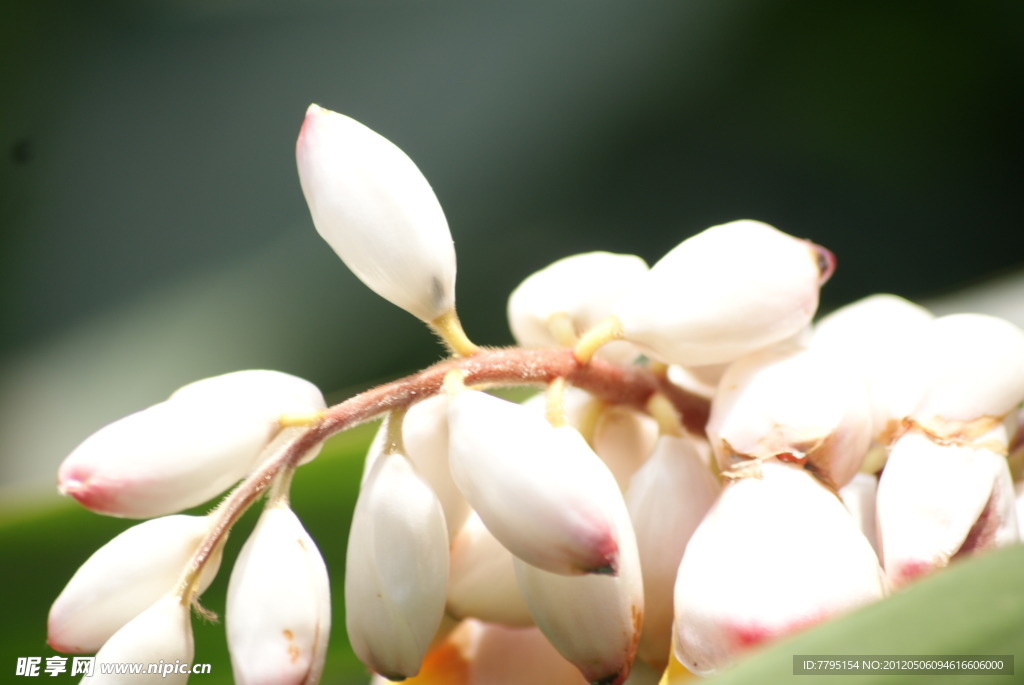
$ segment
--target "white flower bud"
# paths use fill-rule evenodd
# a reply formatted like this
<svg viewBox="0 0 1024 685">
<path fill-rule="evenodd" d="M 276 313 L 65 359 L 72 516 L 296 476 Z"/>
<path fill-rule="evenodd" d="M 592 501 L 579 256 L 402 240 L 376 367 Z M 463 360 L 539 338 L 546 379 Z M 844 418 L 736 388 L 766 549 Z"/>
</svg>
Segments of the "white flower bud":
<svg viewBox="0 0 1024 685">
<path fill-rule="evenodd" d="M 1019 537 L 1012 482 L 1005 457 L 1005 430 L 1000 426 L 984 441 L 978 444 L 937 443 L 918 429 L 904 433 L 894 444 L 879 482 L 877 497 L 877 522 L 886 572 L 894 585 L 901 585 L 934 569 L 944 567 L 955 557 L 1017 541 Z"/>
<path fill-rule="evenodd" d="M 141 518 L 163 515 L 201 504 L 228 488 L 254 468 L 261 453 L 280 429 L 279 419 L 283 414 L 316 412 L 326 407 L 321 392 L 305 380 L 275 371 L 252 370 L 236 372 L 198 381 L 180 389 L 167 400 L 107 425 L 85 440 L 65 459 L 58 472 L 59 489 L 92 510 L 110 515 Z"/>
<path fill-rule="evenodd" d="M 807 465 L 839 487 L 849 481 L 859 468 L 869 444 L 871 433 L 870 412 L 864 387 L 859 378 L 827 356 L 810 351 L 783 352 L 768 350 L 751 354 L 733 364 L 723 377 L 713 402 L 707 429 L 709 440 L 724 471 L 736 457 L 759 459 L 777 458 Z"/>
<path fill-rule="evenodd" d="M 208 517 L 174 515 L 144 522 L 127 529 L 99 549 L 77 570 L 51 607 L 48 623 L 48 644 L 58 651 L 69 653 L 91 653 L 96 651 L 117 631 L 161 597 L 174 589 L 186 565 L 209 530 Z M 198 588 L 200 593 L 209 586 L 217 572 L 222 557 L 219 546 L 203 569 Z"/>
<path fill-rule="evenodd" d="M 875 553 L 839 499 L 806 470 L 772 460 L 760 462 L 761 477 L 742 478 L 729 483 L 690 540 L 680 565 L 675 588 L 675 655 L 693 673 L 709 674 L 730 665 L 745 649 L 791 633 L 862 604 L 881 598 L 887 587 Z"/>
<path fill-rule="evenodd" d="M 449 540 L 453 540 L 473 511 L 452 478 L 449 462 L 447 409 L 447 395 L 439 394 L 412 405 L 402 418 L 402 446 L 405 455 L 413 464 L 418 475 L 431 487 L 443 508 Z M 367 452 L 362 477 L 364 483 L 376 460 L 385 453 L 388 437 L 388 422 L 384 420 L 376 433 Z"/>
<path fill-rule="evenodd" d="M 404 417 L 402 424 L 403 443 L 408 457 L 416 467 L 417 472 L 432 489 L 443 507 L 449 538 L 453 538 L 470 515 L 470 506 L 454 482 L 449 465 L 448 428 L 447 418 L 448 400 L 446 395 L 440 394 L 417 403 L 410 407 Z"/>
<path fill-rule="evenodd" d="M 812 346 L 827 348 L 846 355 L 856 364 L 869 363 L 876 358 L 886 356 L 886 350 L 904 334 L 931 320 L 933 316 L 927 309 L 898 296 L 890 294 L 874 294 L 840 308 L 823 317 L 813 327 Z"/>
<path fill-rule="evenodd" d="M 910 415 L 918 424 L 937 435 L 948 435 L 951 429 L 959 432 L 958 425 L 984 419 L 973 432 L 984 433 L 991 429 L 1024 400 L 1024 331 L 1003 319 L 979 314 L 959 314 L 936 318 L 930 322 L 922 342 L 921 360 L 931 371 L 928 384 Z"/>
<path fill-rule="evenodd" d="M 609 685 L 621 685 L 629 675 L 643 624 L 644 592 L 637 546 L 624 502 L 620 500 L 609 508 L 613 514 L 619 545 L 619 563 L 617 576 L 597 575 L 573 576 L 551 573 L 514 558 L 515 571 L 523 597 L 537 625 L 559 653 L 578 668 L 588 682 Z"/>
<path fill-rule="evenodd" d="M 633 474 L 647 461 L 653 450 L 658 437 L 658 423 L 649 415 L 624 406 L 608 404 L 580 388 L 567 386 L 563 395 L 563 405 L 566 422 L 580 432 L 612 473 L 621 490 L 625 490 Z M 547 415 L 546 395 L 538 394 L 521 403 L 542 415 Z"/>
<path fill-rule="evenodd" d="M 876 293 L 839 309 L 824 317 L 815 325 L 810 345 L 816 351 L 830 355 L 838 365 L 846 366 L 863 379 L 871 407 L 873 438 L 880 447 L 887 447 L 902 420 L 913 409 L 920 392 L 919 382 L 907 383 L 900 381 L 920 354 L 920 333 L 933 317 L 927 309 L 894 295 Z M 922 370 L 924 379 L 931 370 Z M 900 382 L 902 389 L 893 382 Z"/>
<path fill-rule="evenodd" d="M 666 435 L 661 437 L 654 452 L 644 466 L 633 476 L 626 494 L 626 500 L 637 541 L 645 598 L 644 626 L 638 649 L 638 656 L 661 671 L 667 667 L 670 653 L 673 624 L 673 599 L 676 576 L 687 543 L 718 495 L 720 486 L 690 440 Z"/>
<path fill-rule="evenodd" d="M 313 105 L 309 107 L 295 148 L 301 185 L 317 231 L 361 281 L 376 293 L 427 323 L 453 310 L 456 264 L 453 242 L 441 206 L 423 174 L 401 149 L 354 119 Z"/>
<path fill-rule="evenodd" d="M 443 511 L 433 491 L 420 478 L 407 458 L 396 453 L 378 456 L 363 484 L 355 508 L 348 544 L 345 584 L 346 621 L 349 639 L 356 654 L 367 667 L 392 679 L 401 679 L 415 675 L 443 616 L 448 570 L 448 543 Z"/>
<path fill-rule="evenodd" d="M 242 685 L 315 685 L 319 680 L 325 660 L 331 621 L 330 586 L 326 567 L 316 545 L 292 510 L 282 501 L 266 507 L 238 556 L 229 581 L 226 604 L 226 629 L 235 683 Z"/>
<path fill-rule="evenodd" d="M 559 260 L 527 277 L 509 296 L 507 311 L 510 327 L 517 342 L 525 347 L 545 347 L 570 344 L 589 329 L 601 323 L 611 314 L 616 301 L 647 273 L 649 267 L 638 256 L 603 252 L 592 252 L 572 256 Z M 632 344 L 616 341 L 601 348 L 599 355 L 623 363 L 631 361 L 640 353 Z M 558 327 L 564 325 L 555 318 L 563 318 L 567 330 L 560 332 Z"/>
<path fill-rule="evenodd" d="M 80 683 L 87 685 L 184 685 L 188 679 L 188 673 L 182 673 L 179 666 L 191 664 L 193 656 L 193 642 L 189 606 L 182 604 L 181 598 L 171 595 L 165 595 L 130 621 L 113 635 L 96 654 L 96 662 L 101 664 L 126 663 L 159 664 L 162 670 L 151 674 L 145 669 L 142 674 L 125 673 L 121 674 L 103 674 L 99 668 L 94 668 L 93 675 L 84 677 Z"/>
<path fill-rule="evenodd" d="M 447 593 L 447 612 L 453 616 L 461 618 L 473 618 L 492 623 L 519 627 L 533 625 L 533 620 L 519 590 L 514 571 L 512 554 L 501 545 L 474 513 L 451 542 L 450 569 Z"/>
<path fill-rule="evenodd" d="M 527 562 L 553 572 L 571 574 L 615 571 L 619 548 L 611 507 L 623 500 L 613 477 L 576 430 L 568 426 L 555 428 L 530 409 L 477 391 L 464 389 L 449 399 L 449 429 L 450 463 L 454 480 L 492 534 L 510 551 Z"/>
<path fill-rule="evenodd" d="M 899 355 L 888 365 L 885 376 L 876 379 L 873 388 L 875 411 L 887 429 L 883 436 L 893 438 L 907 418 L 939 438 L 957 441 L 970 441 L 992 429 L 1024 399 L 1024 331 L 1003 319 L 979 314 L 957 314 L 936 318 L 904 334 Z"/>
<path fill-rule="evenodd" d="M 622 490 L 627 488 L 632 477 L 649 459 L 658 439 L 658 425 L 650 416 L 622 406 L 607 406 L 601 411 L 594 426 L 591 441 L 594 451 L 609 468 Z"/>
<path fill-rule="evenodd" d="M 666 254 L 615 308 L 625 340 L 636 343 L 661 362 L 686 366 L 696 366 L 723 363 L 795 335 L 810 322 L 817 307 L 819 285 L 831 272 L 831 255 L 823 249 L 757 221 L 743 220 L 712 227 L 690 238 Z"/>
</svg>

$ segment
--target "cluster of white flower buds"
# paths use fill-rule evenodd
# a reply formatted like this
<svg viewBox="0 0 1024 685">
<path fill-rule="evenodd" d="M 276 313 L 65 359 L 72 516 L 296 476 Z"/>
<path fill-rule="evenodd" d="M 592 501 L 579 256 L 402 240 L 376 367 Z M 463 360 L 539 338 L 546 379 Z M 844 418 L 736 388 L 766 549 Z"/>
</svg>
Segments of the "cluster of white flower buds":
<svg viewBox="0 0 1024 685">
<path fill-rule="evenodd" d="M 272 371 L 243 371 L 192 383 L 159 404 L 104 427 L 81 444 L 59 469 L 59 489 L 100 514 L 151 519 L 126 530 L 87 560 L 53 604 L 48 642 L 61 652 L 97 652 L 100 661 L 192 661 L 191 612 L 217 572 L 226 535 L 243 511 L 265 495 L 265 508 L 232 568 L 224 618 L 236 683 L 316 684 L 323 669 L 330 626 L 330 587 L 319 551 L 288 505 L 294 469 L 315 457 L 324 439 L 361 421 L 385 418 L 367 456 L 349 539 L 344 591 L 348 640 L 377 683 L 386 679 L 452 683 L 657 683 L 671 667 L 709 675 L 734 662 L 744 650 L 884 597 L 891 590 L 962 556 L 1020 540 L 1013 477 L 1022 460 L 1020 408 L 1024 395 L 1024 331 L 993 317 L 968 314 L 939 317 L 893 295 L 872 296 L 813 323 L 820 288 L 835 266 L 829 251 L 752 220 L 723 224 L 687 239 L 650 268 L 638 256 L 592 253 L 565 258 L 528 277 L 508 299 L 508 321 L 519 348 L 479 349 L 467 338 L 455 313 L 455 255 L 446 220 L 426 180 L 409 158 L 384 138 L 345 116 L 312 105 L 298 137 L 297 158 L 302 187 L 318 231 L 366 286 L 428 324 L 451 349 L 449 360 L 329 408 L 318 390 L 302 379 Z M 492 385 L 544 385 L 547 391 L 519 404 L 486 392 Z M 235 485 L 230 494 L 205 517 L 180 514 Z M 174 674 L 159 682 L 184 682 L 188 675 Z"/>
</svg>

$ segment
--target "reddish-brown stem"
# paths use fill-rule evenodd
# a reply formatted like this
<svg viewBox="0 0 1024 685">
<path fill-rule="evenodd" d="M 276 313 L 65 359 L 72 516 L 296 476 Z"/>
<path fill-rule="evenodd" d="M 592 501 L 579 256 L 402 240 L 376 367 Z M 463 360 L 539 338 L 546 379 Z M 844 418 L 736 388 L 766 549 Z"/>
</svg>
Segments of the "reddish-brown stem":
<svg viewBox="0 0 1024 685">
<path fill-rule="evenodd" d="M 703 434 L 709 411 L 709 400 L 684 391 L 643 366 L 622 367 L 596 357 L 586 363 L 578 362 L 569 348 L 529 349 L 514 348 L 482 348 L 471 356 L 447 359 L 409 376 L 375 387 L 329 408 L 321 418 L 269 456 L 256 471 L 234 489 L 213 514 L 216 518 L 210 533 L 197 550 L 189 566 L 189 576 L 194 579 L 228 531 L 246 509 L 260 497 L 283 469 L 295 467 L 304 455 L 331 436 L 394 410 L 404 408 L 438 393 L 448 372 L 457 369 L 463 371 L 465 385 L 504 386 L 545 385 L 557 378 L 565 378 L 568 383 L 585 390 L 605 401 L 644 410 L 653 393 L 659 392 L 666 396 L 679 413 L 683 424 L 692 433 Z"/>
</svg>

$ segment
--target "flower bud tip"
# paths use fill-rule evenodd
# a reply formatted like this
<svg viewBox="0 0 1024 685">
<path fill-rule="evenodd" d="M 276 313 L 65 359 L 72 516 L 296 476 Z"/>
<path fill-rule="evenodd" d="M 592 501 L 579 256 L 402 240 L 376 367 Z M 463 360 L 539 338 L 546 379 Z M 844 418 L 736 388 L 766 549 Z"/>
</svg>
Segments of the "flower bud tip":
<svg viewBox="0 0 1024 685">
<path fill-rule="evenodd" d="M 830 279 L 836 268 L 836 260 L 835 256 L 831 251 L 824 247 L 811 242 L 810 245 L 816 254 L 819 273 L 819 278 L 818 282 L 819 286 L 823 285 Z"/>
</svg>

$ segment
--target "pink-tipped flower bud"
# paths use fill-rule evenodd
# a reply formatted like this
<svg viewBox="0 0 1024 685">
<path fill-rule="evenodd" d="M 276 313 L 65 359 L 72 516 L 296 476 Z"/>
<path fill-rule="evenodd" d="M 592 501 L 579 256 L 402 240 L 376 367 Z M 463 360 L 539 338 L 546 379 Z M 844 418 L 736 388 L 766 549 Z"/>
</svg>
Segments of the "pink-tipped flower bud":
<svg viewBox="0 0 1024 685">
<path fill-rule="evenodd" d="M 621 685 L 629 677 L 643 625 L 644 591 L 636 543 L 625 502 L 613 507 L 617 537 L 620 542 L 620 561 L 617 575 L 566 575 L 550 572 L 529 564 L 518 558 L 513 560 L 520 591 L 537 625 L 559 653 L 580 670 L 587 682 L 605 685 Z"/>
<path fill-rule="evenodd" d="M 696 366 L 724 363 L 792 336 L 808 325 L 817 309 L 819 286 L 831 273 L 832 257 L 826 250 L 806 241 L 797 239 L 759 221 L 743 220 L 715 226 L 685 240 L 656 263 L 634 289 L 619 302 L 614 312 L 620 321 L 624 338 L 637 344 L 655 358 L 665 363 Z"/>
<path fill-rule="evenodd" d="M 611 314 L 617 300 L 648 272 L 647 264 L 638 256 L 603 252 L 591 252 L 563 258 L 527 277 L 509 296 L 507 311 L 510 327 L 517 342 L 525 347 L 546 347 L 572 344 L 589 329 L 603 322 Z M 623 341 L 615 341 L 601 348 L 598 355 L 623 363 L 631 361 L 640 353 L 635 346 Z"/>
<path fill-rule="evenodd" d="M 591 572 L 615 572 L 619 549 L 613 508 L 622 504 L 622 496 L 612 475 L 575 429 L 569 427 L 553 428 L 544 417 L 525 407 L 475 390 L 462 390 L 449 399 L 449 437 L 451 468 L 456 483 L 489 530 L 512 553 L 527 562 L 554 573 L 575 574 Z"/>
<path fill-rule="evenodd" d="M 190 607 L 175 595 L 165 595 L 130 621 L 113 635 L 102 647 L 96 655 L 96 663 L 101 664 L 145 664 L 143 674 L 127 673 L 103 673 L 99 667 L 81 680 L 84 685 L 184 685 L 188 680 L 188 668 L 193 658 L 193 640 L 190 616 Z M 150 673 L 149 664 L 157 665 L 160 669 Z"/>
<path fill-rule="evenodd" d="M 248 370 L 212 377 L 184 386 L 163 402 L 109 424 L 85 440 L 65 459 L 58 472 L 59 488 L 93 511 L 116 516 L 144 518 L 177 512 L 202 503 L 224 491 L 254 468 L 260 455 L 280 429 L 280 417 L 285 414 L 310 414 L 324 409 L 324 399 L 317 388 L 305 380 L 276 371 Z"/>
<path fill-rule="evenodd" d="M 226 628 L 235 682 L 241 685 L 315 685 L 319 680 L 325 660 L 331 621 L 330 586 L 326 567 L 316 545 L 292 510 L 284 502 L 278 501 L 267 506 L 240 552 L 231 574 L 226 601 Z"/>
<path fill-rule="evenodd" d="M 894 444 L 879 482 L 877 496 L 877 522 L 885 569 L 892 583 L 898 586 L 936 569 L 945 567 L 952 559 L 981 550 L 1013 543 L 1019 539 L 1012 480 L 1004 454 L 1006 442 L 1005 429 L 1001 426 L 974 444 L 958 444 L 935 440 L 917 428 L 903 434 Z"/>
<path fill-rule="evenodd" d="M 99 549 L 77 570 L 51 607 L 48 622 L 48 644 L 56 650 L 68 653 L 91 653 L 96 651 L 116 632 L 164 595 L 173 590 L 188 562 L 209 530 L 208 517 L 174 515 L 144 522 L 127 529 Z M 203 569 L 198 586 L 200 594 L 212 582 L 220 563 L 222 550 L 218 547 Z"/>
<path fill-rule="evenodd" d="M 425 177 L 408 156 L 394 144 L 357 121 L 313 104 L 309 106 L 297 141 L 296 153 L 300 182 L 317 231 L 356 276 L 374 292 L 427 323 L 453 310 L 456 263 L 452 238 L 440 204 Z"/>
<path fill-rule="evenodd" d="M 760 477 L 745 477 L 729 483 L 690 540 L 680 565 L 675 588 L 675 655 L 693 673 L 710 674 L 731 664 L 747 649 L 794 632 L 852 608 L 881 598 L 886 592 L 885 580 L 875 553 L 840 500 L 809 472 L 793 465 L 771 460 L 759 463 Z"/>
<path fill-rule="evenodd" d="M 766 350 L 749 355 L 731 365 L 723 377 L 713 402 L 707 433 L 722 469 L 727 470 L 739 459 L 778 459 L 806 465 L 838 488 L 848 482 L 858 470 L 870 443 L 871 431 L 870 411 L 864 387 L 860 379 L 828 356 L 811 350 L 781 351 Z"/>
<path fill-rule="evenodd" d="M 578 668 L 588 682 L 606 685 L 619 685 L 625 682 L 631 670 L 644 621 L 644 590 L 637 547 L 625 502 L 608 502 L 619 542 L 618 574 L 614 576 L 600 575 L 571 576 L 545 571 L 518 558 L 514 558 L 515 572 L 523 597 L 536 624 L 559 653 Z"/>
<path fill-rule="evenodd" d="M 347 550 L 345 588 L 346 622 L 350 642 L 357 656 L 371 670 L 395 680 L 415 676 L 444 615 L 448 568 L 448 543 L 443 511 L 433 491 L 417 474 L 408 459 L 400 453 L 379 455 L 362 485 L 353 517 Z"/>
<path fill-rule="evenodd" d="M 650 460 L 633 476 L 626 494 L 626 500 L 637 541 L 645 596 L 644 627 L 638 647 L 638 656 L 662 672 L 668 665 L 673 627 L 673 597 L 677 571 L 688 541 L 718 496 L 720 486 L 688 437 L 661 436 Z"/>
</svg>

